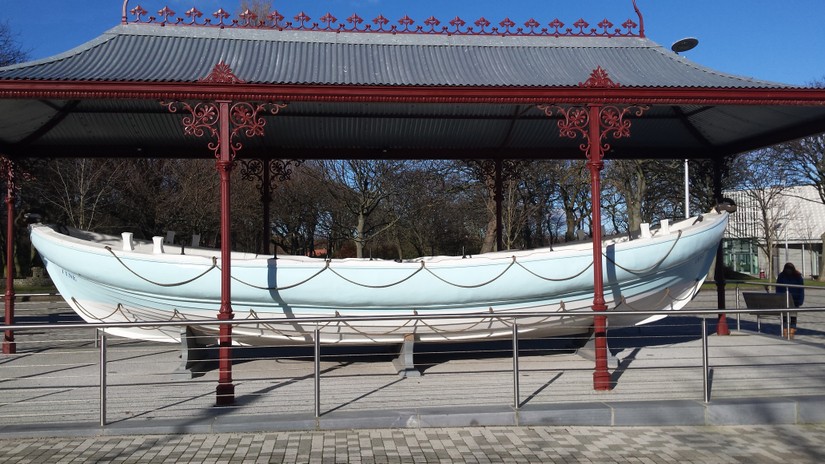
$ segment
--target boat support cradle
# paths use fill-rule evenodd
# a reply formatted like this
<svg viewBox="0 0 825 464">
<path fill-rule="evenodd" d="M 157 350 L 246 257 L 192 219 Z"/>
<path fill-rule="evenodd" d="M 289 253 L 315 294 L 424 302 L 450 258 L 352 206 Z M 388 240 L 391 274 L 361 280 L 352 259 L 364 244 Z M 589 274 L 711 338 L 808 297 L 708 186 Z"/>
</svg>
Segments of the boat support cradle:
<svg viewBox="0 0 825 464">
<path fill-rule="evenodd" d="M 190 326 L 181 326 L 180 333 L 181 363 L 173 373 L 176 376 L 186 379 L 197 377 L 200 371 L 197 367 L 208 359 L 207 345 L 202 341 L 203 337 L 199 337 Z"/>
<path fill-rule="evenodd" d="M 421 377 L 421 372 L 415 368 L 414 361 L 414 334 L 407 334 L 404 338 L 397 358 L 393 359 L 392 363 L 398 374 L 401 378 L 412 377 Z"/>
</svg>

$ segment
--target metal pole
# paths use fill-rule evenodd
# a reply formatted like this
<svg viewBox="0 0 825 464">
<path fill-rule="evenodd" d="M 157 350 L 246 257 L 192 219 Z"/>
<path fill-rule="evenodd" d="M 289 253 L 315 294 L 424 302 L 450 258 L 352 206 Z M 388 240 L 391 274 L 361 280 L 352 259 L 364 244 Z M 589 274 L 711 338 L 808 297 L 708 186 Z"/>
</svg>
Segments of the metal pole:
<svg viewBox="0 0 825 464">
<path fill-rule="evenodd" d="M 805 244 L 804 240 L 801 244 L 800 257 L 801 269 L 801 273 L 803 277 L 803 279 L 806 273 L 805 268 Z"/>
<path fill-rule="evenodd" d="M 725 287 L 726 285 L 724 273 L 724 253 L 722 241 L 717 248 L 715 268 L 714 271 L 714 280 L 716 281 L 717 293 L 717 308 L 721 311 L 718 313 L 717 328 L 717 335 L 731 335 L 724 310 L 726 308 L 725 295 Z M 722 161 L 718 158 L 714 158 L 713 163 L 714 168 L 713 179 L 713 188 L 714 196 L 718 205 L 722 200 Z"/>
<path fill-rule="evenodd" d="M 784 332 L 786 336 L 786 339 L 790 340 L 792 339 L 790 331 L 790 312 L 785 311 L 783 319 L 782 317 L 783 322 Z M 790 287 L 785 287 L 785 300 L 786 298 L 785 307 L 786 309 L 790 308 L 790 298 L 791 300 L 790 291 Z"/>
<path fill-rule="evenodd" d="M 216 406 L 225 406 L 234 404 L 235 398 L 235 391 L 232 376 L 232 326 L 228 322 L 234 318 L 231 302 L 231 214 L 230 176 L 233 166 L 232 154 L 230 150 L 230 120 L 229 101 L 217 101 L 217 105 L 219 116 L 219 152 L 220 158 L 216 163 L 216 167 L 219 172 L 220 178 L 221 212 L 221 302 L 218 319 L 228 323 L 219 326 L 219 378 L 216 390 Z"/>
<path fill-rule="evenodd" d="M 315 412 L 315 417 L 320 418 L 320 375 L 321 377 L 320 368 L 320 353 L 321 349 L 320 336 L 320 329 L 316 328 L 314 331 L 314 390 Z"/>
<path fill-rule="evenodd" d="M 740 308 L 740 288 L 738 283 L 737 282 L 735 289 L 735 309 L 739 310 Z M 741 331 L 740 315 L 741 314 L 737 312 L 736 316 L 737 318 L 737 331 Z"/>
<path fill-rule="evenodd" d="M 6 198 L 7 212 L 6 255 L 6 286 L 4 303 L 5 305 L 5 324 L 10 325 L 14 324 L 14 307 L 15 303 L 14 280 L 14 186 L 13 177 L 14 175 L 12 162 L 7 160 L 6 165 L 7 194 Z M 3 354 L 16 354 L 16 345 L 14 332 L 7 329 L 4 333 L 4 338 L 2 348 Z"/>
<path fill-rule="evenodd" d="M 784 338 L 788 339 L 789 340 L 791 339 L 790 328 L 790 313 L 786 311 L 786 312 L 782 313 L 782 320 L 783 332 L 785 336 Z"/>
<path fill-rule="evenodd" d="M 710 402 L 709 372 L 708 350 L 707 329 L 707 319 L 703 315 L 702 320 L 702 345 L 703 389 L 703 396 L 705 404 Z"/>
<path fill-rule="evenodd" d="M 271 163 L 274 161 L 268 156 L 261 160 L 263 170 L 261 184 L 261 196 L 263 215 L 262 254 L 269 255 L 271 250 L 270 243 L 271 239 L 270 212 L 271 184 L 270 173 Z"/>
<path fill-rule="evenodd" d="M 601 150 L 600 105 L 589 105 L 588 140 L 590 141 L 587 165 L 589 169 L 591 178 L 591 219 L 593 254 L 593 262 L 594 294 L 592 309 L 595 313 L 594 318 L 595 367 L 593 375 L 594 383 L 594 390 L 611 390 L 611 377 L 608 370 L 607 353 L 607 317 L 598 314 L 607 310 L 604 297 L 601 232 L 601 215 L 600 206 L 601 196 L 600 173 L 603 168 L 603 154 Z"/>
<path fill-rule="evenodd" d="M 102 427 L 106 425 L 106 415 L 107 403 L 106 399 L 107 381 L 107 344 L 105 330 L 98 330 L 100 343 L 99 350 L 99 384 L 100 390 L 99 394 L 100 416 L 100 426 Z"/>
<path fill-rule="evenodd" d="M 518 352 L 519 348 L 518 333 L 518 322 L 514 318 L 513 323 L 512 332 L 513 354 L 513 380 L 514 402 L 514 408 L 519 410 L 520 404 L 519 372 L 519 356 Z"/>
</svg>

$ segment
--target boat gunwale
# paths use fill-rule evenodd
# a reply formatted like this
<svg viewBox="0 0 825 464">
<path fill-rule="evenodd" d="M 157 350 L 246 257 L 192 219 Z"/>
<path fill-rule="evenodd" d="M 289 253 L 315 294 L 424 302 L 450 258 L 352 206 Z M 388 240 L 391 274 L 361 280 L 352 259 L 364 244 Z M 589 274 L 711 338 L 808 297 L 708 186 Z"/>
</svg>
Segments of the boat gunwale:
<svg viewBox="0 0 825 464">
<path fill-rule="evenodd" d="M 401 261 L 365 258 L 323 259 L 293 255 L 266 256 L 244 252 L 232 252 L 232 267 L 253 268 L 274 260 L 279 266 L 292 268 L 328 266 L 365 270 L 384 268 L 393 269 L 412 269 L 429 266 L 447 269 L 455 267 L 482 267 L 490 265 L 499 266 L 515 260 L 526 262 L 546 260 L 550 255 L 555 259 L 575 258 L 592 249 L 592 242 L 586 240 L 559 245 L 553 248 L 547 247 L 525 250 L 511 250 L 472 255 L 467 258 L 460 256 L 444 256 L 422 257 Z M 151 253 L 152 241 L 136 240 L 143 250 L 122 250 L 122 239 L 116 236 L 78 230 L 83 233 L 106 237 L 102 241 L 63 234 L 50 225 L 34 223 L 31 228 L 32 233 L 53 235 L 61 242 L 61 246 L 69 246 L 79 252 L 90 252 L 102 256 L 109 254 L 121 259 L 178 265 L 207 266 L 214 262 L 221 263 L 220 249 L 193 247 L 184 247 L 191 254 L 180 254 L 171 252 Z M 708 223 L 708 215 L 692 217 L 671 225 L 669 234 L 663 236 L 659 230 L 652 231 L 651 237 L 628 239 L 627 234 L 603 240 L 602 249 L 613 247 L 617 253 L 659 245 L 664 241 L 680 240 L 713 228 L 724 222 L 725 213 L 721 213 Z M 170 245 L 176 249 L 181 245 Z"/>
</svg>

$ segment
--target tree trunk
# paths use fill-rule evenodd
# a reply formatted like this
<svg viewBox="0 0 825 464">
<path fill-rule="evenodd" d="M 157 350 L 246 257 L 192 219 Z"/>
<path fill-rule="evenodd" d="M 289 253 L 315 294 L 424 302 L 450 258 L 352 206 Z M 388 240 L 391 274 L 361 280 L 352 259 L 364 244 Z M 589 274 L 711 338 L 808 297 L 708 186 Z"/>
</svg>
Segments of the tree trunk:
<svg viewBox="0 0 825 464">
<path fill-rule="evenodd" d="M 566 207 L 565 210 L 566 229 L 565 234 L 565 241 L 572 241 L 576 240 L 575 232 L 576 224 L 576 218 L 574 213 L 571 207 Z"/>
<path fill-rule="evenodd" d="M 496 236 L 497 222 L 494 214 L 488 221 L 486 228 L 484 237 L 482 245 L 481 253 L 483 253 L 495 251 L 496 243 Z"/>
<path fill-rule="evenodd" d="M 481 253 L 497 251 L 496 248 L 498 221 L 496 210 L 497 201 L 496 194 L 496 185 L 494 173 L 489 173 L 485 177 L 484 181 L 486 186 L 487 196 L 486 201 L 488 213 L 488 220 L 482 245 Z"/>
<path fill-rule="evenodd" d="M 365 227 L 366 219 L 363 213 L 359 213 L 357 222 L 355 243 L 356 249 L 356 258 L 363 258 L 363 253 L 365 245 L 364 231 Z"/>
</svg>

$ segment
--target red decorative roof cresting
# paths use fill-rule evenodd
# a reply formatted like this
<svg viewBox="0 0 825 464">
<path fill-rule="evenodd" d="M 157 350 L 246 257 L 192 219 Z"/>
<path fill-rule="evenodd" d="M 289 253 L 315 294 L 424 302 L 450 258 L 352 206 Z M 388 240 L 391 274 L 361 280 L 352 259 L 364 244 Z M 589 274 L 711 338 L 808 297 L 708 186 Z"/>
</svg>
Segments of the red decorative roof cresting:
<svg viewBox="0 0 825 464">
<path fill-rule="evenodd" d="M 292 21 L 285 21 L 285 16 L 276 10 L 262 18 L 248 9 L 234 18 L 222 8 L 209 15 L 193 7 L 185 12 L 182 18 L 167 6 L 159 10 L 156 16 L 148 16 L 148 11 L 139 5 L 128 10 L 128 0 L 124 0 L 122 23 L 156 24 L 167 26 L 206 26 L 224 28 L 239 28 L 268 29 L 282 31 L 311 31 L 447 35 L 535 36 L 558 37 L 644 37 L 644 32 L 637 22 L 628 19 L 618 27 L 605 18 L 594 27 L 582 18 L 568 26 L 557 18 L 544 26 L 532 17 L 520 26 L 508 17 L 495 24 L 483 17 L 469 24 L 463 19 L 457 16 L 444 24 L 432 15 L 420 23 L 406 15 L 394 23 L 381 14 L 369 21 L 355 14 L 341 22 L 329 12 L 315 21 L 303 11 L 294 16 Z M 641 13 L 636 9 L 640 23 L 642 23 Z M 129 20 L 127 12 L 134 18 Z"/>
</svg>

